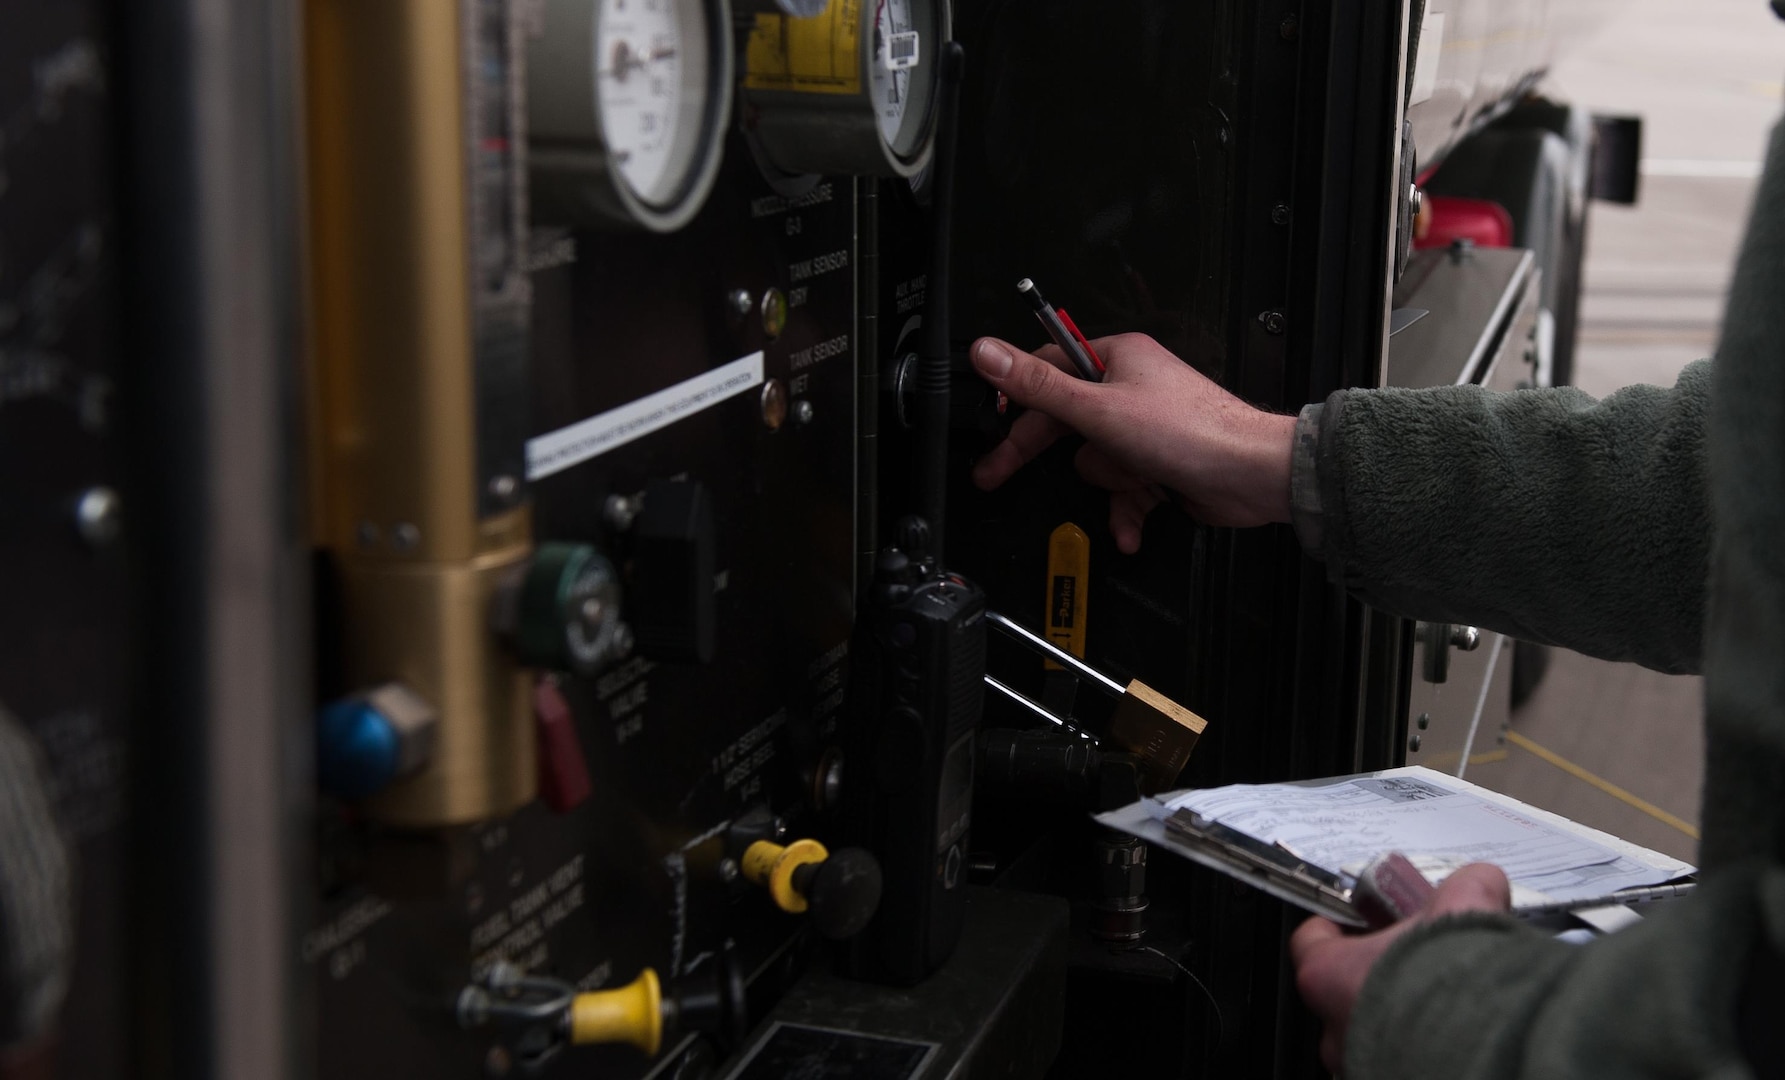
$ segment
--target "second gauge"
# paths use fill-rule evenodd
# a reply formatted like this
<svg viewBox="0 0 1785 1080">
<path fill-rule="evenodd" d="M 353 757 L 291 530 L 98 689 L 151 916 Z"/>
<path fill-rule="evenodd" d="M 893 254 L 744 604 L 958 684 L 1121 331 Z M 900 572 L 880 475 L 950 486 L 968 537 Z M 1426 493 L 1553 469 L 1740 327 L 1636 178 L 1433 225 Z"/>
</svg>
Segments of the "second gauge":
<svg viewBox="0 0 1785 1080">
<path fill-rule="evenodd" d="M 529 50 L 528 98 L 531 186 L 535 220 L 545 224 L 581 226 L 606 224 L 665 232 L 681 227 L 700 210 L 717 174 L 731 109 L 732 58 L 729 5 L 721 0 L 548 0 L 540 8 L 539 27 Z"/>
<path fill-rule="evenodd" d="M 788 174 L 843 174 L 913 176 L 928 163 L 933 135 L 937 76 L 936 59 L 952 28 L 949 0 L 834 0 L 823 14 L 806 20 L 776 15 L 757 15 L 747 50 L 745 126 L 774 167 Z"/>
</svg>

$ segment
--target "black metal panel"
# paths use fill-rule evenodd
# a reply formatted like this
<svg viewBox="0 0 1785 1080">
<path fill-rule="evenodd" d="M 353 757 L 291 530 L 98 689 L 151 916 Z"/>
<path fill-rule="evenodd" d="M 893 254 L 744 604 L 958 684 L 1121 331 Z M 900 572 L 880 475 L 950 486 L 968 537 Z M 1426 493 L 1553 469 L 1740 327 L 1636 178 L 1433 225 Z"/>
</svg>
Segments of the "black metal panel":
<svg viewBox="0 0 1785 1080">
<path fill-rule="evenodd" d="M 775 910 L 764 891 L 722 877 L 726 824 L 747 809 L 765 807 L 796 837 L 823 831 L 810 797 L 817 756 L 835 734 L 853 613 L 856 496 L 856 182 L 832 177 L 793 199 L 775 194 L 760 177 L 743 142 L 734 139 L 720 183 L 698 220 L 674 235 L 542 231 L 533 239 L 533 434 L 556 432 L 762 351 L 764 376 L 784 389 L 790 414 L 779 431 L 766 425 L 760 385 L 693 413 L 667 427 L 531 484 L 537 539 L 594 542 L 625 569 L 627 538 L 602 513 L 609 495 L 633 496 L 655 480 L 681 479 L 706 486 L 716 517 L 718 648 L 711 664 L 656 663 L 638 656 L 593 679 L 563 680 L 594 790 L 588 802 L 561 816 L 536 803 L 503 821 L 427 838 L 380 834 L 342 824 L 325 845 L 325 903 L 305 945 L 322 1000 L 322 1075 L 333 1077 L 477 1077 L 503 1059 L 490 1034 L 461 1034 L 450 1011 L 454 994 L 499 957 L 586 988 L 623 985 L 649 965 L 666 982 L 709 974 L 727 938 L 762 1001 L 776 996 L 802 922 Z M 543 1076 L 639 1076 L 657 1065 L 629 1047 L 575 1048 L 554 1061 Z M 786 331 L 768 336 L 760 300 L 772 288 L 788 299 Z M 709 1065 L 718 1058 L 712 1041 L 694 1037 L 668 1056 Z"/>
<path fill-rule="evenodd" d="M 1013 292 L 1016 279 L 1031 275 L 1091 334 L 1144 331 L 1245 399 L 1290 412 L 1341 387 L 1377 384 L 1384 343 L 1397 190 L 1404 5 L 1103 3 L 1050 0 L 1041 3 L 963 3 L 957 20 L 970 60 L 961 217 L 973 240 L 960 246 L 954 314 L 961 345 L 978 332 L 1034 343 L 1043 337 Z M 1120 678 L 1139 676 L 1211 720 L 1183 784 L 1277 781 L 1391 764 L 1402 651 L 1394 623 L 1378 623 L 1331 584 L 1286 527 L 1238 532 L 1200 528 L 1172 508 L 1155 512 L 1139 556 L 1122 557 L 1105 535 L 1106 500 L 1077 480 L 1069 444 L 1045 455 L 998 494 L 956 490 L 952 563 L 985 584 L 994 607 L 1034 626 L 1042 622 L 1047 534 L 1069 520 L 1093 536 L 1088 658 Z M 1177 1055 L 1156 1043 L 1099 1039 L 1062 1060 L 1102 1059 L 1111 1072 L 1180 1060 L 1185 1075 L 1301 1075 L 1315 1067 L 1313 1030 L 1280 960 L 1291 914 L 1209 875 L 1159 859 L 1148 866 L 1153 947 L 1188 966 L 1216 1000 L 1163 964 L 1152 991 L 1180 1003 Z M 1024 879 L 1021 822 L 1048 822 L 1044 882 L 1083 897 L 1089 890 L 1090 830 L 1030 810 L 981 806 L 982 834 L 1015 847 L 994 853 L 1006 881 Z M 1105 1023 L 1083 1017 L 1086 1032 L 1121 1023 L 1137 963 L 1090 951 L 1074 969 L 1075 985 L 1100 987 L 1081 998 Z M 1018 715 L 990 709 L 987 723 L 1021 725 Z"/>
<path fill-rule="evenodd" d="M 894 989 L 842 979 L 823 970 L 809 972 L 771 1013 L 723 1080 L 844 1076 L 866 1080 L 900 1080 L 918 1076 L 952 1080 L 983 1080 L 1038 1077 L 1054 1059 L 1068 1026 L 1079 1021 L 1065 1010 L 1067 905 L 1056 899 L 1000 890 L 974 889 L 967 892 L 961 946 L 935 976 L 910 989 Z M 855 1033 L 887 1041 L 878 1047 L 811 1038 L 813 1027 Z M 787 1025 L 809 1037 L 789 1040 Z M 777 1049 L 789 1041 L 804 1053 Z"/>
<path fill-rule="evenodd" d="M 58 832 L 36 841 L 65 849 L 74 875 L 69 928 L 8 924 L 7 936 L 70 949 L 57 958 L 71 980 L 57 998 L 45 1075 L 103 1078 L 127 1075 L 130 1026 L 126 921 L 129 886 L 124 824 L 130 682 L 129 577 L 121 539 L 92 543 L 76 529 L 81 496 L 103 489 L 125 500 L 117 386 L 121 357 L 112 37 L 104 3 L 31 0 L 0 11 L 0 606 L 0 714 L 10 713 L 42 753 Z M 57 882 L 36 865 L 9 863 L 0 872 L 35 879 L 11 882 L 54 889 Z M 27 840 L 14 833 L 8 849 L 16 854 Z"/>
</svg>

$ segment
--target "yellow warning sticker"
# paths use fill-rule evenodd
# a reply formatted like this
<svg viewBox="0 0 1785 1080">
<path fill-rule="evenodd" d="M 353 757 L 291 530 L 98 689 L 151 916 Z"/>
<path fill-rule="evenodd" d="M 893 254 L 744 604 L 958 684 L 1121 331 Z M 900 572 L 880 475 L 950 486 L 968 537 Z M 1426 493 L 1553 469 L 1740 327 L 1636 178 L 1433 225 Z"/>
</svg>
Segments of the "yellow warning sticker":
<svg viewBox="0 0 1785 1080">
<path fill-rule="evenodd" d="M 750 90 L 781 91 L 847 95 L 862 92 L 861 47 L 862 0 L 832 0 L 824 14 L 809 19 L 777 15 L 757 15 L 747 46 L 745 88 Z"/>
</svg>

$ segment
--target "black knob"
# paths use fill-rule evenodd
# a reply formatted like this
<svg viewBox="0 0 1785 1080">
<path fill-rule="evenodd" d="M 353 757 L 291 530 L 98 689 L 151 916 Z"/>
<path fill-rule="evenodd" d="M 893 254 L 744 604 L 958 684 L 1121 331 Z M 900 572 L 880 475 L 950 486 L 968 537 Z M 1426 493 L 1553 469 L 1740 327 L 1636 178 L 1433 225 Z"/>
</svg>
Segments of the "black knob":
<svg viewBox="0 0 1785 1080">
<path fill-rule="evenodd" d="M 898 546 L 910 557 L 913 562 L 924 563 L 935 557 L 938 553 L 933 550 L 933 531 L 931 525 L 921 517 L 910 516 L 900 520 L 897 531 Z"/>
<path fill-rule="evenodd" d="M 913 566 L 912 561 L 904 552 L 895 548 L 889 548 L 879 554 L 876 561 L 876 576 L 882 582 L 903 585 L 913 585 L 920 577 L 918 570 Z"/>
<path fill-rule="evenodd" d="M 810 919 L 820 935 L 830 940 L 844 940 L 855 936 L 865 929 L 876 913 L 882 892 L 882 871 L 875 857 L 864 849 L 851 847 L 832 852 L 824 861 L 798 867 L 793 873 L 793 886 L 807 899 Z"/>
<path fill-rule="evenodd" d="M 697 482 L 654 481 L 645 490 L 642 507 L 634 523 L 631 619 L 637 652 L 655 660 L 704 663 L 711 661 L 715 648 L 716 628 L 714 511 L 706 488 Z"/>
<path fill-rule="evenodd" d="M 712 1036 L 727 1053 L 735 1052 L 747 1038 L 749 1029 L 746 985 L 733 941 L 727 938 L 721 947 L 718 957 L 704 972 L 682 978 L 675 983 L 668 1003 L 673 1007 L 672 1027 L 678 1032 L 699 1031 Z"/>
</svg>

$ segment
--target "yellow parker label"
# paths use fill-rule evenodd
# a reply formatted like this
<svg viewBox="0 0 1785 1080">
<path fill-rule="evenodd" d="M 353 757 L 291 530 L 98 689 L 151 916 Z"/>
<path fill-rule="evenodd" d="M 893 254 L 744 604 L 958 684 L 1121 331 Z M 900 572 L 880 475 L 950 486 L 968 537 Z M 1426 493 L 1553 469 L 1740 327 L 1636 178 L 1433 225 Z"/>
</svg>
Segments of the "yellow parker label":
<svg viewBox="0 0 1785 1080">
<path fill-rule="evenodd" d="M 811 18 L 758 14 L 747 44 L 745 86 L 748 90 L 781 91 L 844 95 L 859 94 L 862 90 L 861 37 L 863 0 L 832 0 L 824 14 Z"/>
<path fill-rule="evenodd" d="M 1082 659 L 1085 655 L 1087 592 L 1089 581 L 1090 541 L 1086 533 L 1071 522 L 1058 527 L 1050 536 L 1048 566 L 1046 636 L 1062 650 Z M 1061 670 L 1060 665 L 1044 660 L 1047 670 Z"/>
</svg>

